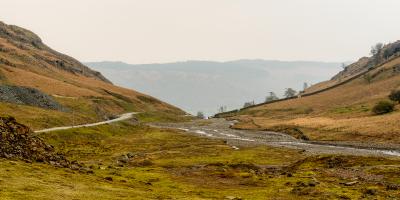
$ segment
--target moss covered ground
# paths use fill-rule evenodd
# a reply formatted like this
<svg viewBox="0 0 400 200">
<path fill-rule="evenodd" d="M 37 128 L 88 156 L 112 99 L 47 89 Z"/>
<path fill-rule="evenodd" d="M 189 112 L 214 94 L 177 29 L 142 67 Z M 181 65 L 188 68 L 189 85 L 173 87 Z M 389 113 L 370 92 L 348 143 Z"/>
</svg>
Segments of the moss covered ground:
<svg viewBox="0 0 400 200">
<path fill-rule="evenodd" d="M 388 199 L 400 199 L 400 161 L 395 159 L 326 155 L 316 156 L 308 155 L 302 151 L 267 147 L 263 146 L 242 148 L 235 150 L 220 140 L 212 140 L 187 134 L 179 131 L 150 128 L 144 125 L 128 121 L 109 125 L 47 133 L 40 135 L 47 142 L 55 146 L 57 150 L 63 153 L 71 160 L 75 160 L 86 165 L 87 171 L 58 168 L 42 163 L 27 163 L 16 160 L 0 160 L 0 199 L 230 199 Z"/>
</svg>

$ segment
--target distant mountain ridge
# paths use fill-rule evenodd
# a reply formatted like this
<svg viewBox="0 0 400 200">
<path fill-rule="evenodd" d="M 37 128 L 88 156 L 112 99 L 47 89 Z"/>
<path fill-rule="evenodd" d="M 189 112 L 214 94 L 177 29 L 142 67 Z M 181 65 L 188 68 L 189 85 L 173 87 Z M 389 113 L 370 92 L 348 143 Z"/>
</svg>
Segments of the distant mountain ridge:
<svg viewBox="0 0 400 200">
<path fill-rule="evenodd" d="M 209 115 L 216 113 L 219 106 L 227 106 L 229 109 L 241 107 L 246 101 L 252 101 L 261 102 L 265 100 L 265 96 L 271 91 L 275 92 L 279 95 L 283 93 L 284 89 L 290 87 L 301 90 L 304 82 L 310 83 L 316 83 L 328 79 L 341 70 L 341 63 L 329 62 L 297 61 L 285 61 L 256 59 L 252 60 L 248 59 L 246 60 L 240 60 L 224 62 L 202 61 L 190 61 L 160 64 L 143 64 L 133 65 L 118 61 L 90 62 L 84 63 L 94 69 L 100 71 L 108 77 L 115 83 L 126 87 L 138 89 L 139 91 L 150 94 L 184 109 L 189 112 L 194 114 L 198 111 L 202 111 Z"/>
</svg>

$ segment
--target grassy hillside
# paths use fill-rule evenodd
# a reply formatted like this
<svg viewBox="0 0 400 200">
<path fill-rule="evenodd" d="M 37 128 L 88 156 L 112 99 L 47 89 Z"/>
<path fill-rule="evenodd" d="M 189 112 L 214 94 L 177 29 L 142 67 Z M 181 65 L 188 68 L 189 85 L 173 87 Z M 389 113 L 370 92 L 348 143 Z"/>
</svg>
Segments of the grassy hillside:
<svg viewBox="0 0 400 200">
<path fill-rule="evenodd" d="M 278 102 L 246 109 L 235 115 L 234 118 L 240 119 L 241 123 L 237 124 L 236 128 L 260 129 L 275 130 L 284 127 L 293 127 L 300 128 L 306 135 L 315 140 L 343 140 L 368 141 L 400 144 L 398 129 L 399 127 L 398 120 L 400 117 L 399 105 L 394 113 L 376 116 L 371 111 L 374 105 L 381 100 L 385 100 L 391 91 L 395 89 L 400 89 L 400 57 L 395 57 L 371 70 L 366 74 L 345 84 L 335 88 L 315 95 Z"/>
<path fill-rule="evenodd" d="M 171 115 L 184 115 L 183 111 L 147 95 L 131 90 L 120 87 L 114 85 L 99 73 L 90 69 L 71 57 L 64 55 L 53 50 L 48 47 L 42 42 L 40 38 L 33 33 L 20 27 L 8 25 L 0 22 L 0 84 L 30 87 L 52 96 L 59 103 L 66 108 L 64 112 L 39 108 L 23 105 L 15 105 L 8 103 L 0 102 L 0 115 L 13 115 L 20 121 L 36 129 L 48 127 L 56 125 L 69 125 L 73 123 L 82 123 L 92 121 L 96 121 L 112 117 L 118 114 L 131 111 L 161 113 Z"/>
</svg>

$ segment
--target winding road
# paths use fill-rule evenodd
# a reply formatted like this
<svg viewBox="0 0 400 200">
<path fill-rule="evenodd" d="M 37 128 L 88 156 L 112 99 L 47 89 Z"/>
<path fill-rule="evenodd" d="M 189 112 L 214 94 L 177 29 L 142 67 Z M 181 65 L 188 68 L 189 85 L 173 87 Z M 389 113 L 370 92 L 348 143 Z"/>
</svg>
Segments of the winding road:
<svg viewBox="0 0 400 200">
<path fill-rule="evenodd" d="M 224 119 L 210 119 L 208 120 L 195 121 L 183 123 L 155 123 L 151 124 L 152 127 L 178 129 L 193 134 L 209 138 L 222 139 L 226 141 L 232 148 L 237 150 L 241 147 L 246 146 L 264 145 L 276 147 L 282 147 L 303 150 L 312 154 L 337 154 L 346 155 L 369 156 L 387 156 L 400 157 L 400 148 L 391 149 L 382 147 L 377 148 L 370 145 L 362 146 L 338 143 L 332 143 L 330 144 L 313 141 L 305 141 L 297 139 L 286 134 L 263 131 L 239 130 L 232 129 L 229 127 L 235 123 Z"/>
<path fill-rule="evenodd" d="M 55 131 L 64 130 L 76 128 L 89 127 L 97 126 L 107 124 L 113 123 L 126 120 L 132 118 L 133 116 L 134 115 L 139 113 L 137 112 L 132 112 L 130 113 L 126 113 L 121 115 L 117 118 L 110 120 L 99 122 L 95 123 L 87 124 L 72 126 L 57 127 L 53 128 L 46 129 L 35 131 L 33 132 L 38 133 L 50 132 Z"/>
<path fill-rule="evenodd" d="M 314 154 L 339 154 L 346 155 L 369 156 L 385 156 L 400 157 L 400 148 L 393 149 L 362 146 L 347 145 L 336 143 L 338 144 L 330 144 L 305 141 L 297 139 L 286 134 L 273 132 L 263 131 L 239 130 L 229 128 L 235 123 L 224 119 L 210 119 L 208 120 L 198 120 L 182 123 L 151 123 L 150 126 L 158 128 L 178 129 L 192 134 L 213 139 L 222 139 L 235 150 L 245 146 L 265 145 L 275 147 L 282 147 L 302 150 Z M 86 127 L 90 127 L 113 123 L 130 119 L 138 112 L 124 113 L 117 118 L 110 120 L 95 123 L 71 126 L 58 127 L 35 131 L 35 133 L 40 133 Z"/>
</svg>

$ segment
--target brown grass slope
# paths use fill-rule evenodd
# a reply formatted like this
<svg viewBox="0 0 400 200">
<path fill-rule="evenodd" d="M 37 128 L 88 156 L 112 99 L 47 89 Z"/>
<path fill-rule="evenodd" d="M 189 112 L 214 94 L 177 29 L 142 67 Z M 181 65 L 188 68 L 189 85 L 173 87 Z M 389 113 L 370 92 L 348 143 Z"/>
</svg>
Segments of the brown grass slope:
<svg viewBox="0 0 400 200">
<path fill-rule="evenodd" d="M 379 143 L 400 143 L 400 113 L 397 105 L 397 110 L 390 114 L 377 116 L 372 114 L 371 109 L 378 101 L 385 100 L 390 92 L 395 89 L 400 89 L 400 57 L 394 57 L 370 71 L 365 75 L 330 90 L 315 95 L 264 105 L 241 111 L 235 117 L 242 121 L 235 127 L 250 129 L 266 129 L 270 130 L 279 129 L 283 127 L 296 127 L 303 131 L 310 139 L 317 140 L 365 141 L 369 141 Z M 364 76 L 371 77 L 370 83 Z"/>
<path fill-rule="evenodd" d="M 82 123 L 92 121 L 96 121 L 114 116 L 121 113 L 130 111 L 149 112 L 177 115 L 183 114 L 182 110 L 144 94 L 131 90 L 120 87 L 114 85 L 104 77 L 100 73 L 90 69 L 71 57 L 59 53 L 46 46 L 38 36 L 31 32 L 22 28 L 0 22 L 0 84 L 12 85 L 29 87 L 38 89 L 43 92 L 53 96 L 60 103 L 67 108 L 70 112 L 61 112 L 5 103 L 0 102 L 0 115 L 13 115 L 20 121 L 34 128 L 40 128 L 57 125 L 64 125 L 74 123 Z M 71 119 L 71 113 L 74 113 L 74 119 Z"/>
<path fill-rule="evenodd" d="M 400 41 L 395 42 L 384 45 L 377 55 L 370 57 L 362 57 L 356 62 L 345 67 L 342 71 L 337 74 L 330 80 L 319 83 L 314 85 L 307 89 L 306 89 L 305 93 L 311 93 L 323 89 L 328 88 L 346 81 L 349 80 L 358 75 L 366 72 L 375 66 L 378 66 L 390 60 L 394 59 L 400 55 Z"/>
</svg>

